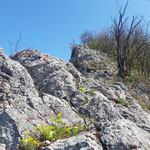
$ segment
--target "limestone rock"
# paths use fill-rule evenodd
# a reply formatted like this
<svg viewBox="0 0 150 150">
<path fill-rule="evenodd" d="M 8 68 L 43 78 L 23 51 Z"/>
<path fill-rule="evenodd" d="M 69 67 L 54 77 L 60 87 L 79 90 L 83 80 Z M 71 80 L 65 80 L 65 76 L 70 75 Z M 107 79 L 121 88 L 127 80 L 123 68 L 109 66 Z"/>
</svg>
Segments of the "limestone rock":
<svg viewBox="0 0 150 150">
<path fill-rule="evenodd" d="M 58 140 L 58 141 L 45 148 L 42 148 L 42 150 L 103 150 L 103 149 L 100 143 L 93 134 L 94 133 L 89 133 L 87 132 L 73 137 L 71 137 L 67 139 L 62 140 Z"/>
<path fill-rule="evenodd" d="M 108 127 L 105 128 L 100 134 L 102 141 L 109 150 L 127 150 L 131 149 L 148 150 L 150 149 L 150 132 L 147 131 L 142 129 L 142 127 L 138 126 L 134 123 L 130 121 L 126 120 L 118 120 L 117 122 L 113 124 Z"/>
<path fill-rule="evenodd" d="M 78 46 L 73 49 L 70 61 L 82 74 L 87 75 L 87 74 L 94 78 L 98 78 L 96 79 L 103 78 L 107 78 L 111 77 L 115 70 L 115 66 L 113 62 L 108 58 L 106 54 L 96 50 L 92 50 L 87 47 L 82 46 Z"/>
<path fill-rule="evenodd" d="M 126 150 L 130 149 L 145 150 L 150 150 L 150 111 L 144 111 L 138 103 L 131 95 L 128 91 L 128 88 L 122 82 L 118 82 L 114 80 L 117 74 L 117 70 L 114 62 L 105 54 L 98 51 L 89 49 L 87 46 L 78 46 L 73 49 L 71 58 L 69 63 L 46 54 L 41 53 L 36 50 L 24 50 L 10 57 L 4 55 L 0 55 L 0 150 L 6 150 L 10 149 L 17 150 L 20 143 L 20 139 L 25 137 L 24 134 L 27 131 L 33 131 L 33 127 L 42 125 L 49 126 L 52 122 L 49 117 L 51 115 L 55 116 L 59 113 L 63 114 L 62 118 L 66 123 L 68 125 L 72 126 L 76 123 L 82 124 L 89 124 L 92 117 L 95 121 L 88 127 L 88 131 L 82 132 L 75 136 L 58 140 L 53 143 L 47 142 L 51 146 L 41 147 L 44 150 L 93 150 Z M 147 86 L 143 91 L 138 87 L 141 93 L 147 94 L 149 90 Z M 124 106 L 124 101 L 126 102 Z"/>
<path fill-rule="evenodd" d="M 24 133 L 27 131 L 32 131 L 34 127 L 43 124 L 48 126 L 51 122 L 49 115 L 57 115 L 57 113 L 63 113 L 63 118 L 69 125 L 73 125 L 74 123 L 78 122 L 82 124 L 83 120 L 76 114 L 68 103 L 64 100 L 59 99 L 51 95 L 46 95 L 46 93 L 40 96 L 38 90 L 36 90 L 33 79 L 31 77 L 26 68 L 16 61 L 12 60 L 7 57 L 3 57 L 5 58 L 0 60 L 0 104 L 1 102 L 0 109 L 0 143 L 5 144 L 7 149 L 11 149 L 11 148 L 15 149 L 19 146 L 20 138 L 24 137 Z M 68 115 L 69 112 L 69 117 Z"/>
<path fill-rule="evenodd" d="M 60 60 L 49 55 L 43 54 L 35 50 L 27 50 L 20 52 L 10 57 L 15 60 L 16 60 L 26 68 L 33 79 L 36 86 L 38 90 L 42 93 L 42 92 L 56 96 L 60 98 L 65 98 L 66 100 L 69 96 L 73 95 L 72 94 L 76 89 L 76 85 L 74 76 L 70 73 L 71 71 L 72 70 L 74 70 L 72 72 L 75 76 L 75 72 L 73 67 L 74 66 L 69 67 L 69 69 L 68 69 L 66 61 Z M 68 71 L 70 69 L 70 72 Z"/>
<path fill-rule="evenodd" d="M 0 148 L 1 150 L 5 150 L 6 146 L 5 144 L 0 144 Z"/>
</svg>

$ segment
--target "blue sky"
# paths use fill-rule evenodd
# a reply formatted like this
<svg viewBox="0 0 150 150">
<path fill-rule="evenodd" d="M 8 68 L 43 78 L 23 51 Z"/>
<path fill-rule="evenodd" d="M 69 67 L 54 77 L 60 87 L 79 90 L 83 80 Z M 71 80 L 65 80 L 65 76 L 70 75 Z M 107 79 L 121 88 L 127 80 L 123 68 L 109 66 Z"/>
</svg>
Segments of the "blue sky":
<svg viewBox="0 0 150 150">
<path fill-rule="evenodd" d="M 99 30 L 109 26 L 111 23 L 111 17 L 117 15 L 118 9 L 116 5 L 115 0 L 0 0 L 0 4 L 1 8 L 0 13 L 0 47 L 3 47 L 5 54 L 10 55 L 10 48 L 9 43 L 14 43 L 18 38 L 20 33 L 22 34 L 21 47 L 18 51 L 20 50 L 29 48 L 38 50 L 42 53 L 47 53 L 55 57 L 65 59 L 63 60 L 69 61 L 70 56 L 71 52 L 69 48 L 69 42 L 72 42 L 72 38 L 79 44 L 79 38 L 80 34 L 86 30 Z M 146 21 L 150 23 L 150 0 L 129 0 L 129 5 L 127 9 L 127 15 L 132 16 L 134 13 L 138 16 L 144 16 Z M 125 0 L 118 0 L 118 4 L 125 4 Z"/>
</svg>

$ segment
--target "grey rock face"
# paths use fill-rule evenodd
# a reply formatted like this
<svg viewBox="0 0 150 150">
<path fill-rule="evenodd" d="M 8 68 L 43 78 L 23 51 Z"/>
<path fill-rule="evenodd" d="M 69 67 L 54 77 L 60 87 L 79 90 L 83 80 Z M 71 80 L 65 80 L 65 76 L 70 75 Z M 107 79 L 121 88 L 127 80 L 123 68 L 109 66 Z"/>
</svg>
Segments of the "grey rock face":
<svg viewBox="0 0 150 150">
<path fill-rule="evenodd" d="M 87 74 L 91 76 L 93 78 L 98 78 L 96 79 L 104 78 L 108 78 L 112 76 L 115 67 L 114 63 L 110 60 L 109 59 L 106 54 L 103 53 L 95 50 L 92 50 L 87 47 L 82 46 L 78 46 L 73 49 L 70 61 L 82 74 L 87 75 Z M 109 65 L 106 64 L 110 63 L 109 64 Z"/>
<path fill-rule="evenodd" d="M 115 108 L 112 103 L 112 102 L 107 99 L 106 97 L 101 94 L 97 96 L 96 96 L 93 98 L 91 100 L 88 104 L 83 106 L 84 107 L 80 107 L 80 113 L 83 113 L 85 115 L 95 119 L 97 121 L 103 121 L 101 120 L 105 121 L 107 120 L 109 121 L 115 118 L 116 116 L 118 119 L 118 115 L 116 111 L 115 110 L 114 112 Z"/>
<path fill-rule="evenodd" d="M 134 123 L 130 121 L 126 120 L 118 120 L 118 121 L 108 127 L 107 127 L 101 132 L 100 133 L 101 138 L 103 142 L 104 142 L 108 149 L 113 150 L 126 150 L 133 149 L 146 150 L 150 149 L 150 132 L 148 132 L 145 130 L 143 130 L 141 126 L 138 126 Z"/>
<path fill-rule="evenodd" d="M 0 148 L 1 150 L 5 150 L 6 146 L 5 144 L 0 144 Z"/>
<path fill-rule="evenodd" d="M 66 139 L 62 139 L 52 143 L 46 141 L 44 142 L 52 145 L 40 148 L 44 150 L 84 150 L 127 150 L 131 149 L 144 150 L 150 150 L 150 112 L 145 112 L 139 105 L 136 100 L 132 98 L 128 92 L 128 88 L 124 86 L 122 82 L 114 82 L 113 78 L 116 74 L 117 70 L 114 63 L 104 54 L 94 50 L 90 50 L 87 46 L 78 46 L 73 50 L 70 63 L 66 63 L 65 61 L 53 57 L 49 55 L 43 54 L 35 50 L 24 50 L 14 55 L 10 58 L 4 55 L 0 55 L 0 150 L 6 150 L 10 149 L 17 150 L 20 143 L 20 139 L 23 138 L 26 131 L 33 131 L 33 127 L 42 125 L 49 126 L 52 122 L 49 117 L 51 115 L 55 116 L 59 113 L 63 114 L 62 120 L 66 121 L 66 124 L 72 126 L 76 123 L 83 124 L 88 124 L 91 118 L 94 118 L 94 123 L 89 126 L 89 131 L 78 133 L 80 134 Z M 127 102 L 126 105 L 118 101 L 118 98 Z"/>
<path fill-rule="evenodd" d="M 67 139 L 62 140 L 58 140 L 58 141 L 45 148 L 41 148 L 44 150 L 103 150 L 101 145 L 100 143 L 93 134 L 95 133 L 86 132 L 76 136 L 77 137 L 71 137 Z"/>
<path fill-rule="evenodd" d="M 144 99 L 148 102 L 146 103 L 150 103 L 150 88 L 146 85 L 143 83 L 138 83 L 133 85 L 135 91 L 139 93 L 139 96 L 140 94 L 143 98 Z"/>
<path fill-rule="evenodd" d="M 11 148 L 15 149 L 19 146 L 20 140 L 24 135 L 24 132 L 28 131 L 32 131 L 34 127 L 39 125 L 44 124 L 45 126 L 50 124 L 51 122 L 49 118 L 50 115 L 57 115 L 57 113 L 63 113 L 63 118 L 69 125 L 73 125 L 74 123 L 78 122 L 82 124 L 83 120 L 74 112 L 68 103 L 64 100 L 59 99 L 51 95 L 47 95 L 43 93 L 41 97 L 35 87 L 34 82 L 27 70 L 19 63 L 10 59 L 6 56 L 2 59 L 0 59 L 0 143 L 5 144 L 7 149 L 11 149 Z"/>
<path fill-rule="evenodd" d="M 68 70 L 67 64 L 65 61 L 57 59 L 49 55 L 39 53 L 38 51 L 34 50 L 25 50 L 10 57 L 13 59 L 18 61 L 27 69 L 34 81 L 34 83 L 38 89 L 42 94 L 42 92 L 56 96 L 60 98 L 63 98 L 68 99 L 66 98 L 72 95 L 72 93 L 76 90 L 75 81 L 74 83 L 75 80 L 73 76 Z M 76 69 L 74 68 L 73 70 L 73 65 L 71 70 L 71 66 L 69 69 L 74 73 L 76 73 L 72 71 Z"/>
</svg>

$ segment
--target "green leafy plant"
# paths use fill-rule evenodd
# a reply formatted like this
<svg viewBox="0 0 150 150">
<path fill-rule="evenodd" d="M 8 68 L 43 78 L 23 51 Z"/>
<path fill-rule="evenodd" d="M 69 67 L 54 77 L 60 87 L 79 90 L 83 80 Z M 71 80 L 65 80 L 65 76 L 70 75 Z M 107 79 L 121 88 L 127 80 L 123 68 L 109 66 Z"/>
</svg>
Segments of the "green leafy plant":
<svg viewBox="0 0 150 150">
<path fill-rule="evenodd" d="M 26 139 L 22 139 L 21 142 L 20 148 L 24 150 L 34 150 L 38 148 L 39 146 L 39 145 L 38 141 L 37 141 L 31 137 L 31 132 L 26 132 Z"/>
<path fill-rule="evenodd" d="M 85 92 L 86 92 L 85 88 L 81 87 L 80 86 L 79 90 Z"/>
<path fill-rule="evenodd" d="M 38 89 L 39 91 L 42 87 L 42 84 L 38 84 Z"/>
<path fill-rule="evenodd" d="M 132 71 L 130 75 L 131 76 L 128 76 L 126 77 L 128 81 L 129 82 L 134 83 L 139 81 L 139 76 L 137 72 L 136 71 Z"/>
<path fill-rule="evenodd" d="M 62 114 L 60 113 L 58 113 L 56 117 L 52 116 L 50 116 L 50 118 L 52 121 L 52 122 L 51 126 L 48 126 L 44 127 L 44 125 L 40 125 L 39 127 L 35 127 L 33 133 L 29 132 L 26 133 L 26 135 L 27 139 L 22 139 L 21 142 L 20 148 L 23 150 L 35 150 L 41 145 L 38 143 L 46 140 L 52 141 L 55 141 L 59 139 L 62 139 L 77 135 L 79 133 L 88 129 L 88 127 L 93 121 L 92 118 L 88 125 L 86 123 L 82 126 L 78 123 L 76 123 L 72 126 L 71 127 L 64 122 L 61 118 L 62 118 Z"/>
<path fill-rule="evenodd" d="M 147 107 L 147 111 L 148 109 L 150 112 L 150 105 L 147 105 L 146 109 Z"/>
<path fill-rule="evenodd" d="M 95 94 L 96 90 L 92 90 L 90 91 L 91 97 L 94 97 L 94 92 Z"/>
<path fill-rule="evenodd" d="M 117 102 L 121 104 L 126 107 L 128 106 L 128 100 L 121 98 L 117 98 Z"/>
<path fill-rule="evenodd" d="M 90 93 L 92 94 L 97 90 L 91 90 Z"/>
<path fill-rule="evenodd" d="M 85 105 L 87 103 L 86 100 L 83 100 L 82 103 L 82 105 Z"/>
</svg>

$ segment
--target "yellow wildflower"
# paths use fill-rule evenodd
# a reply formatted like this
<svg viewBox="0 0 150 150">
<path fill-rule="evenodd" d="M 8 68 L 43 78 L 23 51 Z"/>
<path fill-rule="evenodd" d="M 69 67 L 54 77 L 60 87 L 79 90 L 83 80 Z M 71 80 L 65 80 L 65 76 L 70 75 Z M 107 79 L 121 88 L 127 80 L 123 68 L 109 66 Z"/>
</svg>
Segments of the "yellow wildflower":
<svg viewBox="0 0 150 150">
<path fill-rule="evenodd" d="M 57 116 L 59 118 L 63 117 L 62 116 L 62 113 L 58 113 Z"/>
</svg>

